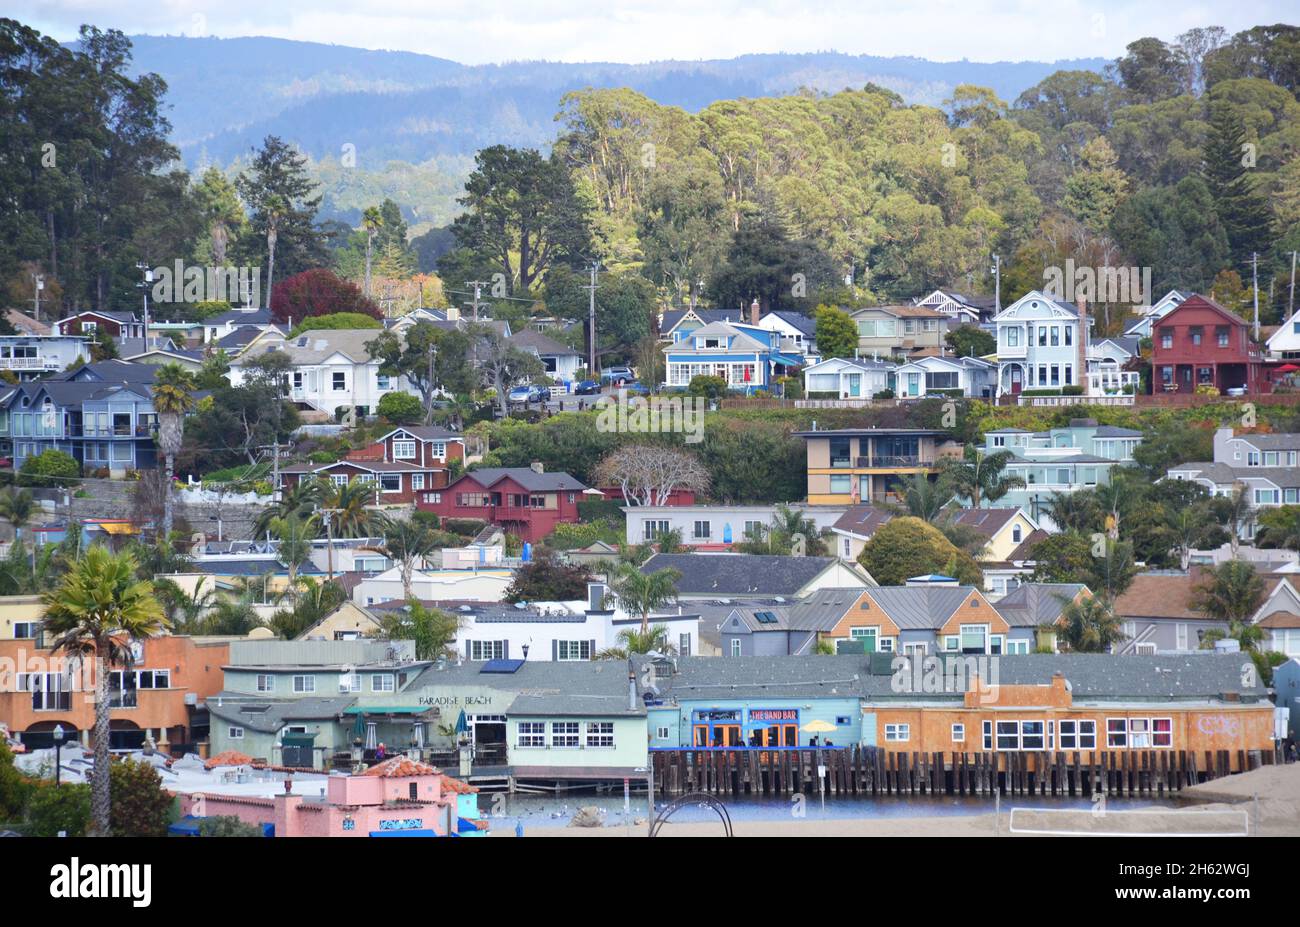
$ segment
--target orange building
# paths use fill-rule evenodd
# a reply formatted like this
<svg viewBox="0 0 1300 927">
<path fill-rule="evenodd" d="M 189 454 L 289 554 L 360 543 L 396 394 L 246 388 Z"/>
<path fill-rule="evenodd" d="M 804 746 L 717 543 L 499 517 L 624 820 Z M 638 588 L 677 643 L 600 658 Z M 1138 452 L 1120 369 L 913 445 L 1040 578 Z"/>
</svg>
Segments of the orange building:
<svg viewBox="0 0 1300 927">
<path fill-rule="evenodd" d="M 198 638 L 168 635 L 136 642 L 131 670 L 113 669 L 109 678 L 111 745 L 114 749 L 137 749 L 151 736 L 159 750 L 179 752 L 206 738 L 208 720 L 204 700 L 222 690 L 223 665 L 229 662 L 229 640 L 225 638 Z M 62 726 L 68 744 L 77 741 L 90 748 L 94 723 L 94 669 L 77 665 L 46 648 L 38 632 L 33 638 L 0 640 L 0 721 L 30 749 L 51 747 L 54 727 Z"/>
</svg>

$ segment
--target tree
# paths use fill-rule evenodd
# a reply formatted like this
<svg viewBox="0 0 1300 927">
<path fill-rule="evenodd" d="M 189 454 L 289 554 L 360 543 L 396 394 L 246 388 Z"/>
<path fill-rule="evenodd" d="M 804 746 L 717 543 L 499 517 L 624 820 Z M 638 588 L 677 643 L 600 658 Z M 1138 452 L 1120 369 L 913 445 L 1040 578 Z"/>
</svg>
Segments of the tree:
<svg viewBox="0 0 1300 927">
<path fill-rule="evenodd" d="M 673 493 L 682 490 L 698 494 L 704 493 L 709 487 L 709 475 L 695 455 L 682 449 L 650 444 L 627 444 L 613 451 L 598 464 L 595 471 L 598 482 L 602 485 L 618 486 L 627 505 L 660 506 L 667 505 Z"/>
<path fill-rule="evenodd" d="M 910 515 L 932 523 L 938 519 L 946 506 L 953 500 L 954 494 L 947 479 L 942 476 L 932 481 L 926 473 L 918 473 L 903 481 L 903 504 L 893 507 L 897 513 Z"/>
<path fill-rule="evenodd" d="M 309 559 L 313 548 L 312 542 L 317 535 L 317 525 L 315 517 L 305 519 L 278 519 L 272 522 L 271 529 L 273 534 L 278 542 L 277 559 L 287 567 L 288 575 L 288 590 L 291 598 L 296 599 L 297 593 L 298 571 L 303 563 Z"/>
<path fill-rule="evenodd" d="M 961 357 L 981 357 L 997 352 L 996 341 L 993 335 L 974 325 L 961 325 L 949 330 L 945 338 L 946 343 L 954 355 Z"/>
<path fill-rule="evenodd" d="M 352 330 L 367 329 L 380 330 L 384 327 L 381 321 L 366 313 L 345 311 L 318 316 L 309 316 L 296 323 L 289 337 L 311 331 L 324 330 Z"/>
<path fill-rule="evenodd" d="M 968 500 L 972 508 L 980 508 L 982 501 L 995 502 L 1013 489 L 1022 488 L 1026 485 L 1022 477 L 1005 474 L 1006 466 L 1014 457 L 1008 450 L 985 454 L 973 444 L 965 444 L 962 458 L 948 458 L 944 460 L 942 471 L 957 498 Z"/>
<path fill-rule="evenodd" d="M 964 585 L 982 586 L 982 573 L 973 559 L 950 542 L 938 528 L 916 517 L 902 516 L 892 519 L 878 529 L 859 554 L 858 561 L 881 586 L 902 585 L 911 577 L 928 574 L 939 574 L 954 577 Z"/>
<path fill-rule="evenodd" d="M 383 219 L 380 210 L 375 207 L 369 207 L 363 212 L 362 225 L 366 239 L 364 289 L 365 298 L 371 298 L 371 275 L 373 242 L 376 235 L 383 226 Z"/>
<path fill-rule="evenodd" d="M 1109 653 L 1114 645 L 1128 639 L 1123 630 L 1123 620 L 1115 613 L 1111 600 L 1100 596 L 1086 595 L 1065 605 L 1058 620 L 1047 628 L 1056 632 L 1058 641 L 1065 652 L 1088 653 Z"/>
<path fill-rule="evenodd" d="M 376 501 L 377 484 L 364 480 L 355 480 L 343 485 L 324 484 L 321 504 L 329 513 L 332 536 L 336 538 L 356 538 L 373 536 L 381 523 L 382 515 L 368 507 Z"/>
<path fill-rule="evenodd" d="M 597 326 L 598 344 L 603 344 L 606 349 L 613 349 L 628 353 L 654 330 L 656 322 L 656 292 L 653 284 L 637 273 L 614 273 L 604 276 L 597 291 Z"/>
<path fill-rule="evenodd" d="M 471 392 L 476 374 L 471 363 L 475 336 L 461 329 L 443 330 L 424 320 L 408 327 L 403 334 L 387 330 L 366 344 L 369 357 L 380 361 L 380 373 L 390 377 L 403 377 L 419 394 L 423 410 L 420 422 L 427 425 L 432 419 L 438 395 L 442 392 L 461 394 Z"/>
<path fill-rule="evenodd" d="M 461 621 L 457 615 L 435 608 L 426 608 L 413 598 L 408 598 L 405 607 L 387 611 L 381 620 L 381 626 L 377 636 L 390 640 L 411 640 L 415 642 L 416 660 L 434 660 L 452 653 Z"/>
<path fill-rule="evenodd" d="M 535 150 L 492 145 L 476 153 L 476 166 L 465 184 L 465 195 L 457 201 L 466 209 L 453 222 L 452 229 L 462 254 L 459 259 L 502 274 L 507 295 L 530 292 L 552 265 L 578 262 L 591 252 L 587 210 L 575 192 L 569 172 L 557 156 L 545 158 Z M 439 263 L 454 265 L 454 252 Z"/>
<path fill-rule="evenodd" d="M 247 220 L 235 186 L 218 167 L 212 166 L 205 171 L 194 187 L 195 205 L 204 225 L 205 233 L 198 243 L 195 254 L 199 264 L 208 264 L 219 267 L 227 265 L 227 252 L 232 242 L 237 242 L 246 229 Z"/>
<path fill-rule="evenodd" d="M 479 369 L 483 384 L 494 391 L 500 415 L 504 418 L 508 413 L 507 399 L 510 388 L 519 383 L 545 375 L 545 367 L 536 355 L 516 347 L 490 326 L 472 326 L 470 335 L 474 340 L 479 360 Z"/>
<path fill-rule="evenodd" d="M 548 549 L 542 548 L 535 552 L 534 558 L 517 569 L 511 584 L 504 596 L 506 602 L 568 601 L 586 599 L 587 585 L 594 577 L 584 565 L 562 562 Z"/>
<path fill-rule="evenodd" d="M 63 451 L 51 448 L 25 459 L 19 473 L 19 484 L 24 486 L 68 488 L 79 481 L 81 474 L 81 467 L 72 456 Z"/>
<path fill-rule="evenodd" d="M 625 628 L 620 631 L 616 639 L 621 643 L 600 651 L 593 656 L 596 660 L 625 660 L 634 655 L 653 653 L 664 654 L 674 654 L 677 648 L 671 643 L 667 626 L 655 625 L 648 629 Z"/>
<path fill-rule="evenodd" d="M 382 319 L 383 315 L 378 306 L 351 283 L 340 278 L 328 269 L 316 268 L 303 271 L 287 278 L 274 286 L 270 306 L 273 318 L 279 322 L 300 321 L 306 317 L 325 316 L 341 313 L 355 313 L 369 316 L 374 319 Z"/>
<path fill-rule="evenodd" d="M 236 190 L 250 211 L 249 234 L 241 239 L 239 249 L 248 261 L 260 263 L 264 255 L 267 259 L 267 308 L 273 308 L 271 298 L 276 266 L 287 277 L 303 271 L 324 266 L 328 261 L 326 237 L 315 224 L 321 201 L 316 185 L 309 177 L 306 156 L 276 136 L 267 136 L 248 168 L 235 182 Z M 265 240 L 266 252 L 259 250 Z"/>
<path fill-rule="evenodd" d="M 26 809 L 30 800 L 33 784 L 14 766 L 14 756 L 5 738 L 0 736 L 0 824 L 17 821 Z"/>
<path fill-rule="evenodd" d="M 1215 619 L 1226 622 L 1230 625 L 1246 625 L 1265 599 L 1266 585 L 1263 578 L 1257 574 L 1253 564 L 1240 560 L 1228 560 L 1211 570 L 1205 578 L 1193 588 L 1190 603 L 1193 608 Z"/>
<path fill-rule="evenodd" d="M 97 836 L 111 835 L 111 809 L 109 737 L 110 725 L 108 686 L 109 671 L 117 667 L 130 668 L 132 643 L 164 632 L 169 626 L 150 582 L 136 579 L 136 561 L 130 553 L 115 555 L 100 546 L 93 546 L 71 568 L 56 587 L 43 594 L 43 629 L 53 642 L 51 652 L 80 661 L 94 659 L 95 688 L 94 765 L 91 782 L 93 826 Z"/>
<path fill-rule="evenodd" d="M 1093 568 L 1093 561 L 1090 542 L 1087 537 L 1070 531 L 1050 536 L 1035 544 L 1029 552 L 1029 558 L 1035 565 L 1032 581 L 1038 583 L 1081 583 Z"/>
<path fill-rule="evenodd" d="M 1189 569 L 1192 551 L 1207 546 L 1221 537 L 1221 529 L 1208 502 L 1200 502 L 1190 505 L 1180 506 L 1166 512 L 1166 525 L 1173 543 L 1173 549 L 1178 552 L 1180 569 L 1185 571 Z"/>
<path fill-rule="evenodd" d="M 1228 532 L 1233 557 L 1235 560 L 1242 535 L 1255 516 L 1249 490 L 1244 483 L 1237 483 L 1229 495 L 1214 497 L 1210 504 L 1216 517 Z"/>
<path fill-rule="evenodd" d="M 409 520 L 392 520 L 385 526 L 383 551 L 384 555 L 399 565 L 405 600 L 414 600 L 412 580 L 416 564 L 429 558 L 439 546 L 439 538 L 434 530 L 423 524 Z"/>
<path fill-rule="evenodd" d="M 1203 150 L 1202 172 L 1219 220 L 1224 227 L 1234 266 L 1241 267 L 1248 263 L 1253 252 L 1268 252 L 1271 234 L 1268 203 L 1257 189 L 1246 165 L 1248 154 L 1246 133 L 1238 117 L 1225 99 L 1211 102 L 1209 130 Z"/>
<path fill-rule="evenodd" d="M 1061 531 L 1086 535 L 1101 525 L 1102 519 L 1101 511 L 1095 493 L 1089 490 L 1080 490 L 1073 492 L 1053 491 L 1043 506 L 1042 513 Z"/>
<path fill-rule="evenodd" d="M 816 311 L 816 330 L 815 339 L 819 350 L 824 358 L 850 358 L 854 356 L 858 345 L 858 333 L 856 325 L 848 314 L 831 306 L 820 306 Z"/>
<path fill-rule="evenodd" d="M 277 519 L 303 519 L 311 516 L 324 499 L 326 486 L 320 479 L 309 476 L 301 479 L 291 487 L 281 492 L 277 500 L 262 508 L 255 520 L 252 533 L 255 538 L 264 537 L 271 529 L 272 523 Z"/>
<path fill-rule="evenodd" d="M 9 522 L 14 529 L 15 541 L 20 538 L 22 528 L 29 523 L 36 510 L 36 505 L 31 493 L 14 487 L 11 487 L 0 494 L 0 517 Z"/>
<path fill-rule="evenodd" d="M 171 794 L 163 788 L 160 775 L 152 765 L 146 762 L 127 759 L 111 764 L 110 782 L 111 798 L 111 831 L 115 837 L 163 837 L 167 835 L 168 817 L 173 801 Z"/>
<path fill-rule="evenodd" d="M 1258 522 L 1261 529 L 1256 540 L 1257 545 L 1283 548 L 1300 551 L 1300 505 L 1285 505 L 1280 507 L 1263 509 L 1258 513 Z M 0 508 L 1 515 L 4 508 Z"/>
<path fill-rule="evenodd" d="M 1113 214 L 1127 192 L 1129 183 L 1123 171 L 1117 165 L 1118 157 L 1104 137 L 1098 137 L 1084 146 L 1080 154 L 1080 167 L 1066 180 L 1062 208 L 1094 234 L 1103 234 L 1108 230 Z"/>
<path fill-rule="evenodd" d="M 408 393 L 400 392 L 389 392 L 382 396 L 376 408 L 377 415 L 394 425 L 415 424 L 424 424 L 426 411 L 419 398 Z"/>
<path fill-rule="evenodd" d="M 192 374 L 176 363 L 168 363 L 158 367 L 152 388 L 152 403 L 159 420 L 158 445 L 165 458 L 164 513 L 161 535 L 165 538 L 170 538 L 173 528 L 175 459 L 183 444 L 184 419 L 194 406 L 194 383 Z"/>
<path fill-rule="evenodd" d="M 200 837 L 260 838 L 264 835 L 262 828 L 244 822 L 236 816 L 232 815 L 205 816 L 198 823 Z"/>
<path fill-rule="evenodd" d="M 641 615 L 640 634 L 647 635 L 650 631 L 649 615 L 652 611 L 669 605 L 677 600 L 676 584 L 681 578 L 681 572 L 673 568 L 665 568 L 649 573 L 629 564 L 624 564 L 611 584 L 611 589 L 617 601 L 628 613 Z"/>
</svg>

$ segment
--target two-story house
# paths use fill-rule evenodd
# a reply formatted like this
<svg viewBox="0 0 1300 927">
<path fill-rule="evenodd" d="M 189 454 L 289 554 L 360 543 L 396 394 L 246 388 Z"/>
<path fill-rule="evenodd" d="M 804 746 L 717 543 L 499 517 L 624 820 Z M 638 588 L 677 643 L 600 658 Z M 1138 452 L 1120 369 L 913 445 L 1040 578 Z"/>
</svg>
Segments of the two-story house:
<svg viewBox="0 0 1300 927">
<path fill-rule="evenodd" d="M 526 541 L 536 542 L 550 534 L 557 524 L 579 522 L 578 504 L 585 494 L 601 495 L 598 490 L 591 490 L 567 473 L 547 473 L 539 462 L 525 468 L 481 468 L 467 472 L 444 489 L 420 493 L 416 502 L 419 509 L 433 512 L 444 518 L 473 519 L 496 525 Z"/>
<path fill-rule="evenodd" d="M 326 464 L 302 463 L 281 467 L 279 488 L 288 489 L 310 476 L 339 486 L 354 482 L 374 483 L 377 505 L 412 505 L 426 490 L 439 490 L 448 487 L 451 462 L 464 459 L 464 435 L 433 426 L 403 426 L 388 433 L 366 447 L 351 451 L 343 460 Z"/>
<path fill-rule="evenodd" d="M 928 295 L 914 300 L 915 305 L 935 310 L 941 312 L 950 318 L 950 330 L 964 324 L 980 325 L 991 321 L 995 314 L 995 300 L 990 297 L 970 297 L 954 291 L 938 289 Z"/>
<path fill-rule="evenodd" d="M 1068 426 L 1035 432 L 1014 428 L 1000 428 L 985 433 L 984 453 L 1008 452 L 1012 455 L 1005 469 L 1006 476 L 1019 476 L 1027 485 L 1012 490 L 998 500 L 998 505 L 1022 507 L 1035 522 L 1046 527 L 1054 527 L 1044 511 L 1054 492 L 1067 494 L 1109 483 L 1116 467 L 1133 465 L 1135 451 L 1143 437 L 1140 431 L 1113 426 L 1100 426 L 1095 419 L 1072 419 Z"/>
<path fill-rule="evenodd" d="M 758 326 L 766 330 L 777 332 L 781 337 L 780 350 L 784 353 L 804 358 L 805 362 L 812 363 L 819 359 L 815 338 L 816 330 L 816 323 L 814 319 L 797 312 L 786 310 L 774 310 L 759 318 Z"/>
<path fill-rule="evenodd" d="M 1222 394 L 1233 392 L 1257 393 L 1271 391 L 1271 385 L 1264 373 L 1263 353 L 1259 345 L 1251 340 L 1249 323 L 1212 300 L 1200 295 L 1193 295 L 1153 324 L 1152 346 L 1153 392 L 1193 393 L 1200 386 L 1211 386 Z"/>
<path fill-rule="evenodd" d="M 795 436 L 805 439 L 807 450 L 807 501 L 814 505 L 843 505 L 897 499 L 902 481 L 918 473 L 937 475 L 942 457 L 960 455 L 962 445 L 951 440 L 946 431 L 929 429 L 883 428 L 796 431 Z"/>
<path fill-rule="evenodd" d="M 1154 302 L 1143 310 L 1139 318 L 1125 329 L 1124 335 L 1142 339 L 1151 337 L 1153 325 L 1184 302 L 1192 293 L 1176 290 L 1171 290 L 1160 299 Z"/>
<path fill-rule="evenodd" d="M 692 308 L 683 310 L 668 310 L 659 315 L 659 337 L 661 341 L 673 343 L 687 340 L 693 331 L 706 325 L 723 322 L 744 322 L 743 313 L 735 310 L 718 310 L 698 308 Z"/>
<path fill-rule="evenodd" d="M 35 379 L 66 368 L 73 363 L 89 361 L 90 357 L 90 337 L 79 335 L 49 334 L 16 334 L 12 335 L 0 335 L 0 371 L 7 371 L 20 380 Z"/>
<path fill-rule="evenodd" d="M 1217 429 L 1214 440 L 1214 460 L 1207 462 L 1187 462 L 1170 468 L 1166 476 L 1170 479 L 1193 481 L 1203 486 L 1214 496 L 1230 496 L 1240 488 L 1246 495 L 1252 507 L 1258 509 L 1300 504 L 1300 434 L 1290 433 L 1257 434 L 1251 433 L 1235 434 L 1233 428 Z M 1240 527 L 1241 539 L 1249 541 L 1255 537 L 1256 527 L 1253 517 Z"/>
<path fill-rule="evenodd" d="M 866 307 L 850 314 L 859 329 L 858 351 L 861 356 L 884 357 L 908 357 L 942 353 L 951 317 L 943 312 L 923 306 L 901 305 Z"/>
<path fill-rule="evenodd" d="M 144 325 L 134 312 L 111 310 L 86 310 L 61 319 L 54 323 L 54 332 L 63 335 L 78 335 L 93 336 L 98 331 L 105 331 L 115 341 L 130 339 L 142 340 L 144 336 Z"/>
<path fill-rule="evenodd" d="M 1026 390 L 1058 391 L 1082 387 L 1086 369 L 1085 336 L 1080 327 L 1080 314 L 1077 307 L 1048 297 L 1037 291 L 1030 291 L 995 317 L 993 321 L 996 329 L 998 365 L 997 395 L 1017 395 Z"/>
<path fill-rule="evenodd" d="M 747 392 L 771 388 L 776 377 L 802 364 L 802 357 L 785 354 L 780 350 L 781 334 L 754 325 L 724 322 L 716 322 L 694 329 L 685 339 L 667 344 L 662 349 L 666 358 L 666 382 L 669 387 L 685 388 L 695 376 L 714 376 L 722 378 L 730 389 Z"/>
<path fill-rule="evenodd" d="M 249 348 L 232 361 L 229 378 L 236 387 L 245 381 L 247 364 L 269 351 L 283 351 L 292 364 L 288 385 L 288 398 L 303 409 L 323 413 L 331 417 L 353 409 L 359 417 L 374 413 L 383 394 L 406 391 L 406 379 L 381 373 L 379 361 L 371 358 L 366 346 L 377 338 L 379 332 L 369 329 L 310 330 L 283 341 L 273 340 Z"/>
</svg>

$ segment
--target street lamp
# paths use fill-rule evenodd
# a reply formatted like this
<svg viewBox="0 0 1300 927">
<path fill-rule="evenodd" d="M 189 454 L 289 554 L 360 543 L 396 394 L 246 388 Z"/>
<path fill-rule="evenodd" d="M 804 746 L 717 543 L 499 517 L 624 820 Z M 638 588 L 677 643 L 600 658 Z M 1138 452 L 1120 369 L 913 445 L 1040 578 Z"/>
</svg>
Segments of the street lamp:
<svg viewBox="0 0 1300 927">
<path fill-rule="evenodd" d="M 61 724 L 57 724 L 52 732 L 56 755 L 55 783 L 56 787 L 60 784 L 61 764 L 61 746 L 65 738 L 65 731 Z"/>
</svg>

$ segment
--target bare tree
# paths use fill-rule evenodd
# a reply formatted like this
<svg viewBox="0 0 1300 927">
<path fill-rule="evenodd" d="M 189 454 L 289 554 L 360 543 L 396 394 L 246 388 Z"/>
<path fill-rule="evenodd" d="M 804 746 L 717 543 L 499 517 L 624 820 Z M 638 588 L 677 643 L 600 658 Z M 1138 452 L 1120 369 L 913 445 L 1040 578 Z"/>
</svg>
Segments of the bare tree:
<svg viewBox="0 0 1300 927">
<path fill-rule="evenodd" d="M 693 454 L 681 449 L 645 444 L 628 444 L 612 452 L 599 463 L 596 469 L 596 476 L 600 483 L 619 486 L 628 505 L 662 506 L 667 504 L 672 492 L 681 489 L 699 493 L 707 490 L 710 481 L 708 472 Z"/>
</svg>

